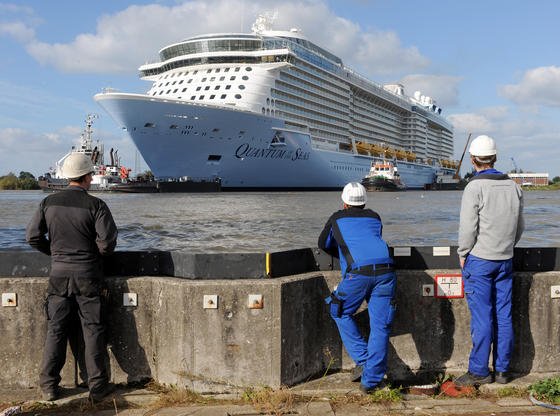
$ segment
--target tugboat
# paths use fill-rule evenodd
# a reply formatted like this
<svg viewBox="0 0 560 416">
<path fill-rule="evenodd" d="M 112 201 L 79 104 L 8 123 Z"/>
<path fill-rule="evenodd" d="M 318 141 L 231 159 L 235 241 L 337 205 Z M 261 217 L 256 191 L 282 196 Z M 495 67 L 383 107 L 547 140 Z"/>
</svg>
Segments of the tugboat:
<svg viewBox="0 0 560 416">
<path fill-rule="evenodd" d="M 184 177 L 162 181 L 138 176 L 134 178 L 129 177 L 131 169 L 121 165 L 117 150 L 110 149 L 109 155 L 111 163 L 105 164 L 103 143 L 98 140 L 93 141 L 93 122 L 98 116 L 94 114 L 88 114 L 85 123 L 85 128 L 81 136 L 80 143 L 77 147 L 73 146 L 71 150 L 59 160 L 51 171 L 38 178 L 38 185 L 46 192 L 52 192 L 62 190 L 68 185 L 68 180 L 63 176 L 62 167 L 65 160 L 72 153 L 82 153 L 91 158 L 94 166 L 94 175 L 89 191 L 94 192 L 146 193 L 187 192 L 217 192 L 221 190 L 221 182 L 220 178 L 194 180 L 188 177 Z"/>
<path fill-rule="evenodd" d="M 40 177 L 38 181 L 40 187 L 46 192 L 57 191 L 65 188 L 68 184 L 68 180 L 63 176 L 62 167 L 65 160 L 71 153 L 82 153 L 91 158 L 94 166 L 94 173 L 90 191 L 109 191 L 117 185 L 127 183 L 131 169 L 121 165 L 118 155 L 118 151 L 111 148 L 109 154 L 111 163 L 105 164 L 104 157 L 104 145 L 98 140 L 93 141 L 93 121 L 99 117 L 95 114 L 88 114 L 85 121 L 85 128 L 81 135 L 79 146 L 73 146 L 72 149 L 59 160 L 51 171 Z"/>
<path fill-rule="evenodd" d="M 360 181 L 367 191 L 402 191 L 406 189 L 404 182 L 401 179 L 398 171 L 393 162 L 389 161 L 384 161 L 380 162 L 373 162 L 369 173 Z"/>
</svg>

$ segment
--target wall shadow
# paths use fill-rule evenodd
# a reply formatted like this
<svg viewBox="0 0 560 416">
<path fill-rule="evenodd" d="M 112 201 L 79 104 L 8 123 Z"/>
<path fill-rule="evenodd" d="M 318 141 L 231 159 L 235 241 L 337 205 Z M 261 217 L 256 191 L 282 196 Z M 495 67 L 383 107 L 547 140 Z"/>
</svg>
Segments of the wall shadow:
<svg viewBox="0 0 560 416">
<path fill-rule="evenodd" d="M 105 278 L 109 292 L 107 306 L 107 339 L 108 349 L 116 361 L 120 368 L 127 375 L 127 384 L 131 386 L 142 386 L 152 379 L 151 369 L 144 349 L 139 342 L 136 319 L 134 313 L 135 307 L 123 307 L 123 293 L 129 293 L 128 281 L 124 278 Z M 112 371 L 109 367 L 109 375 Z"/>
<path fill-rule="evenodd" d="M 454 348 L 455 319 L 451 302 L 447 299 L 422 296 L 421 289 L 423 284 L 434 284 L 434 279 L 425 272 L 419 272 L 406 271 L 406 277 L 398 278 L 397 284 L 396 299 L 397 308 L 392 328 L 388 354 L 388 366 L 387 377 L 393 384 L 406 386 L 433 383 L 445 374 L 447 361 L 451 358 Z M 358 313 L 356 318 L 365 334 L 368 335 L 369 319 L 367 310 Z M 399 355 L 412 358 L 417 362 L 416 356 L 420 362 L 417 368 L 413 369 L 404 361 L 412 362 L 412 360 L 403 360 Z M 412 339 L 413 343 L 408 339 L 399 340 L 394 337 L 408 334 Z M 413 291 L 409 288 L 420 288 Z"/>
<path fill-rule="evenodd" d="M 535 346 L 531 329 L 529 312 L 530 308 L 530 291 L 533 284 L 533 273 L 518 273 L 514 273 L 512 300 L 512 315 L 515 339 L 514 346 L 509 370 L 517 376 L 524 376 L 531 372 L 535 355 Z"/>
</svg>

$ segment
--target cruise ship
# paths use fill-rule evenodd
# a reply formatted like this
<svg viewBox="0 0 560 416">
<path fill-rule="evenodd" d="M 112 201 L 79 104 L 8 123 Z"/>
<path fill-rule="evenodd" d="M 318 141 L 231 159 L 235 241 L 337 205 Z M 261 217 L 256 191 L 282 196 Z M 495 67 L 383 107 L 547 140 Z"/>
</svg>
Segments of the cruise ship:
<svg viewBox="0 0 560 416">
<path fill-rule="evenodd" d="M 128 134 L 157 178 L 204 178 L 221 181 L 222 190 L 304 190 L 339 189 L 351 181 L 361 181 L 374 163 L 385 160 L 394 161 L 407 188 L 421 188 L 433 183 L 438 172 L 452 173 L 457 164 L 453 159 L 453 129 L 433 99 L 416 92 L 409 97 L 401 84 L 380 85 L 365 78 L 346 66 L 339 57 L 310 41 L 297 28 L 286 31 L 271 30 L 271 22 L 261 15 L 253 25 L 251 34 L 232 33 L 197 36 L 167 46 L 159 51 L 159 62 L 140 65 L 140 77 L 152 83 L 146 94 L 124 93 L 107 89 L 93 97 Z"/>
</svg>

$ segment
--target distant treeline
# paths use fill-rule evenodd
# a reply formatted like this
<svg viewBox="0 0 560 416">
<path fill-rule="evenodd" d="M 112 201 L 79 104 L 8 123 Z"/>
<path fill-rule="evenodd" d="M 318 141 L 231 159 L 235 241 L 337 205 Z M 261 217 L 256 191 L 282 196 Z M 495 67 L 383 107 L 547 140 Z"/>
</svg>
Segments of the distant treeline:
<svg viewBox="0 0 560 416">
<path fill-rule="evenodd" d="M 34 175 L 29 172 L 21 171 L 18 176 L 11 172 L 4 176 L 0 176 L 0 190 L 29 190 L 40 189 L 38 182 Z"/>
</svg>

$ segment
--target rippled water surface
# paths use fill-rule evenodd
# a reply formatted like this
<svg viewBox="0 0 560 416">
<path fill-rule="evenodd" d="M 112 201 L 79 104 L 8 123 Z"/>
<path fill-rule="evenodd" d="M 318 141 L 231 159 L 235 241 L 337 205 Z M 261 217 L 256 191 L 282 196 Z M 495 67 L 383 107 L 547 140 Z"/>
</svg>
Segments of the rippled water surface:
<svg viewBox="0 0 560 416">
<path fill-rule="evenodd" d="M 95 194 L 107 202 L 119 229 L 118 250 L 187 250 L 193 252 L 264 252 L 316 246 L 318 235 L 330 214 L 341 207 L 340 192 L 267 192 L 234 193 L 224 192 L 208 194 Z M 384 237 L 390 245 L 456 245 L 461 191 L 408 191 L 399 193 L 368 193 L 368 206 L 380 214 L 384 224 Z M 525 193 L 525 210 L 526 230 L 519 245 L 537 247 L 553 246 L 560 247 L 560 192 L 531 191 Z M 39 203 L 47 195 L 39 191 L 0 191 L 0 249 L 30 249 L 25 242 L 25 227 Z"/>
</svg>

